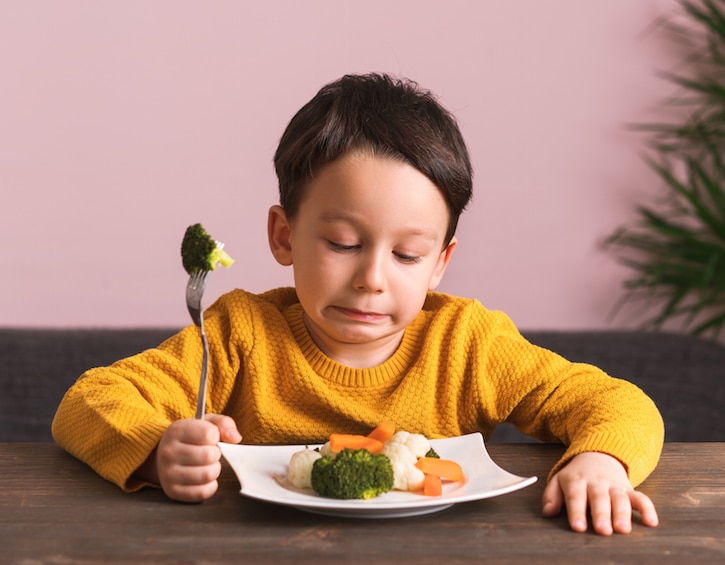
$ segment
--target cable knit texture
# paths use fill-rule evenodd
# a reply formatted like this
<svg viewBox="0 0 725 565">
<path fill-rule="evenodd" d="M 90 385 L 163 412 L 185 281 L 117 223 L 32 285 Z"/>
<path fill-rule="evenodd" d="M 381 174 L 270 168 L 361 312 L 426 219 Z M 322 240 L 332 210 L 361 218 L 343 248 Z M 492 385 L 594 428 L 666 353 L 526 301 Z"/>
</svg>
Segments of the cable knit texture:
<svg viewBox="0 0 725 565">
<path fill-rule="evenodd" d="M 505 314 L 486 310 L 478 301 L 431 292 L 420 314 L 408 328 L 395 354 L 381 365 L 367 369 L 350 368 L 331 360 L 316 347 L 307 330 L 294 288 L 280 288 L 257 296 L 238 289 L 223 296 L 205 312 L 205 328 L 210 346 L 208 412 L 226 414 L 234 418 L 246 443 L 315 443 L 324 441 L 332 432 L 366 433 L 384 418 L 394 422 L 398 428 L 439 439 L 478 431 L 488 438 L 497 424 L 506 421 L 539 440 L 563 442 L 568 447 L 552 474 L 575 455 L 589 450 L 607 453 L 623 462 L 635 487 L 655 468 L 663 444 L 664 430 L 661 416 L 651 400 L 632 383 L 611 377 L 591 365 L 574 363 L 526 341 Z M 63 398 L 53 422 L 53 436 L 62 447 L 94 468 L 99 474 L 130 492 L 145 485 L 132 476 L 158 443 L 167 426 L 175 420 L 194 416 L 202 353 L 197 327 L 191 325 L 159 346 L 106 367 L 92 369 L 83 374 Z"/>
</svg>

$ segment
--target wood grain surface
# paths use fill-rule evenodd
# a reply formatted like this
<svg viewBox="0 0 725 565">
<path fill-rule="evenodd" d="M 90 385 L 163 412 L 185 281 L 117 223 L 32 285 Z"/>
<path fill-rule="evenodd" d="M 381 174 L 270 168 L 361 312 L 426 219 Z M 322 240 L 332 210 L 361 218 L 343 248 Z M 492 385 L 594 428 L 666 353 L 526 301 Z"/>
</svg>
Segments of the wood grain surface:
<svg viewBox="0 0 725 565">
<path fill-rule="evenodd" d="M 365 520 L 320 516 L 292 508 L 249 499 L 239 495 L 239 485 L 230 468 L 224 467 L 217 495 L 200 505 L 170 502 L 159 489 L 149 489 L 126 495 L 52 443 L 0 443 L 0 562 L 13 564 L 168 563 L 255 563 L 298 564 L 383 563 L 448 564 L 482 562 L 491 563 L 725 563 L 725 443 L 667 443 L 660 464 L 641 488 L 657 505 L 661 524 L 657 529 L 645 528 L 637 521 L 631 534 L 602 537 L 592 533 L 580 534 L 569 531 L 564 514 L 552 520 L 540 517 L 540 500 L 548 471 L 563 451 L 562 446 L 538 444 L 489 444 L 488 451 L 499 466 L 519 475 L 538 475 L 539 481 L 533 486 L 500 497 L 460 504 L 434 514 L 408 518 Z"/>
</svg>

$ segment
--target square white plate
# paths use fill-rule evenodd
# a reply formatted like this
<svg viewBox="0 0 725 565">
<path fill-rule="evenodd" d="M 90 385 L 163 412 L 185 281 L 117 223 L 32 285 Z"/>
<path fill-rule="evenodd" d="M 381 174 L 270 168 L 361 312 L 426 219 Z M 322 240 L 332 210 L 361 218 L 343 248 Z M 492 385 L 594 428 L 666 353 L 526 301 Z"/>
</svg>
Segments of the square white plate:
<svg viewBox="0 0 725 565">
<path fill-rule="evenodd" d="M 430 497 L 416 492 L 391 491 L 370 500 L 341 500 L 322 497 L 310 489 L 296 489 L 285 479 L 291 454 L 306 447 L 300 445 L 262 446 L 219 443 L 221 451 L 240 481 L 242 495 L 268 502 L 295 507 L 310 512 L 329 515 L 359 518 L 392 518 L 419 515 L 439 511 L 458 503 L 499 496 L 528 486 L 536 482 L 537 477 L 520 477 L 507 472 L 492 461 L 485 448 L 482 436 L 477 433 L 445 439 L 431 440 L 431 444 L 441 458 L 454 460 L 460 464 L 464 472 L 465 480 L 457 482 L 445 482 L 442 497 Z"/>
</svg>

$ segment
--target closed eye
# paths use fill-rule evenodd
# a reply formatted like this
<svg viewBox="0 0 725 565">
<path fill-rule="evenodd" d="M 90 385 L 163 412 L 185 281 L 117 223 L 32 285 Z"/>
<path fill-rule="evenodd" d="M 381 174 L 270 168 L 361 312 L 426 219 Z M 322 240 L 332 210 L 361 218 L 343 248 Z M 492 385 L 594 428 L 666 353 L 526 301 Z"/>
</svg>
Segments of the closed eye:
<svg viewBox="0 0 725 565">
<path fill-rule="evenodd" d="M 332 250 L 337 251 L 342 253 L 354 251 L 360 247 L 357 245 L 346 245 L 338 243 L 328 240 L 327 243 Z"/>
<path fill-rule="evenodd" d="M 397 258 L 397 259 L 403 263 L 409 264 L 413 264 L 418 263 L 422 260 L 420 256 L 413 256 L 397 252 L 394 252 L 394 254 Z"/>
</svg>

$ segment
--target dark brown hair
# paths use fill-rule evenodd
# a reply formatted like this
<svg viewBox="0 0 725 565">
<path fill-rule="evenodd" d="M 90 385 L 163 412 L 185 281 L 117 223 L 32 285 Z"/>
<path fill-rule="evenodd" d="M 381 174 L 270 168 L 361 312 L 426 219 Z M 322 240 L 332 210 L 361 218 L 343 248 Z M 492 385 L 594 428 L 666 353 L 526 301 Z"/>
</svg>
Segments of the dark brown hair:
<svg viewBox="0 0 725 565">
<path fill-rule="evenodd" d="M 415 82 L 382 74 L 348 75 L 323 87 L 291 120 L 282 136 L 274 158 L 275 167 L 279 182 L 280 203 L 290 219 L 297 214 L 305 186 L 321 167 L 354 150 L 365 150 L 408 163 L 430 179 L 441 190 L 449 209 L 449 224 L 445 244 L 449 242 L 455 232 L 459 217 L 470 199 L 472 191 L 472 170 L 469 154 L 455 119 L 443 108 L 429 91 L 422 90 Z"/>
</svg>

